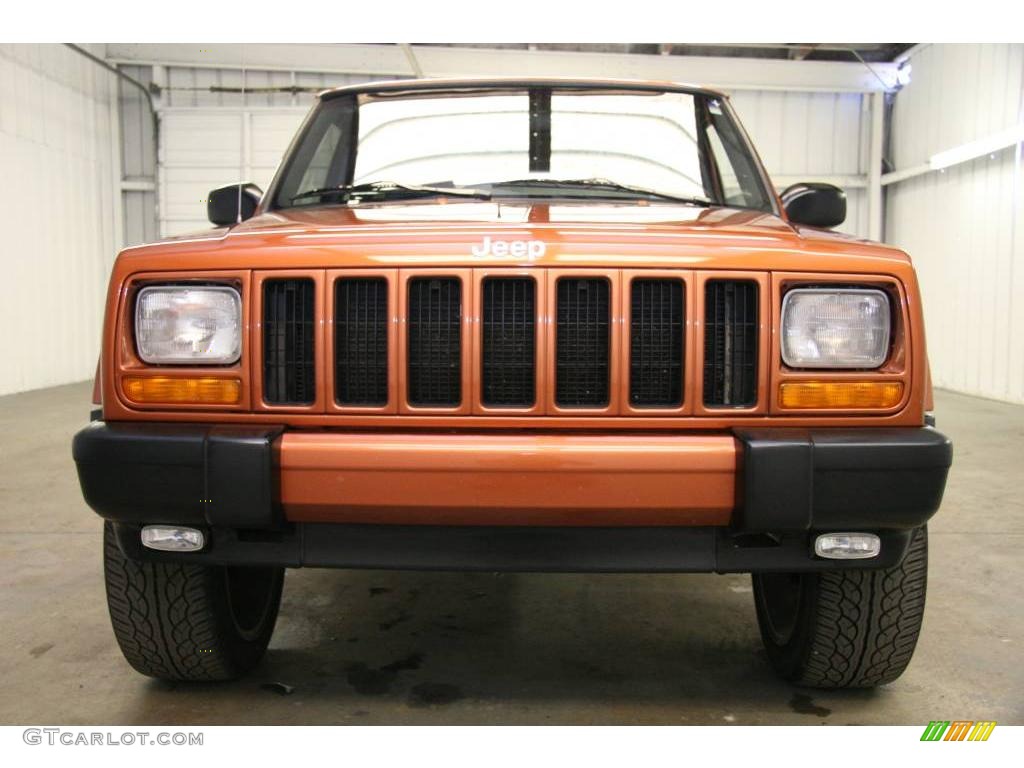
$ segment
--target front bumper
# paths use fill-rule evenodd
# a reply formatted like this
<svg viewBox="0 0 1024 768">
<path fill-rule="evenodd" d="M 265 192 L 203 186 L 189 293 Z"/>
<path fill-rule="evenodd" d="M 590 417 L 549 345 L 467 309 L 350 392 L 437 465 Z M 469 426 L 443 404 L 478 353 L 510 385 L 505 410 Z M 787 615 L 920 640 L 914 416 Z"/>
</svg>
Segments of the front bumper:
<svg viewBox="0 0 1024 768">
<path fill-rule="evenodd" d="M 380 568 L 565 571 L 765 571 L 887 566 L 900 561 L 911 530 L 925 523 L 938 510 L 953 452 L 949 440 L 933 429 L 751 429 L 711 435 L 381 434 L 286 432 L 282 427 L 93 423 L 75 436 L 73 450 L 85 501 L 103 517 L 116 523 L 122 548 L 131 556 L 156 560 L 183 558 L 193 562 Z M 873 531 L 882 537 L 882 554 L 868 561 L 827 561 L 813 556 L 814 534 L 828 531 Z M 156 523 L 204 528 L 211 542 L 203 552 L 184 554 L 145 551 L 138 545 L 138 529 Z"/>
</svg>

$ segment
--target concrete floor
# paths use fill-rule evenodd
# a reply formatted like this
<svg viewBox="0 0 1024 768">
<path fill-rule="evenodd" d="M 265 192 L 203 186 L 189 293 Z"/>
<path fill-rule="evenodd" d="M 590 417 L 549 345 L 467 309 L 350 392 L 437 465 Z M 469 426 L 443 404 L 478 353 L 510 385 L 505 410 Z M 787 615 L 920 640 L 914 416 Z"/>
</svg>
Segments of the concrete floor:
<svg viewBox="0 0 1024 768">
<path fill-rule="evenodd" d="M 101 573 L 101 525 L 81 499 L 70 455 L 70 437 L 88 418 L 89 383 L 0 398 L 0 683 L 0 722 L 61 724 L 570 723 L 926 724 L 931 719 L 991 719 L 1003 724 L 1024 722 L 1024 510 L 1024 408 L 939 392 L 938 424 L 955 442 L 956 457 L 943 508 L 931 526 L 931 580 L 923 635 L 908 673 L 882 690 L 824 693 L 797 689 L 775 679 L 760 648 L 748 576 L 478 575 L 290 570 L 277 630 L 263 664 L 248 678 L 227 685 L 169 685 L 139 676 L 123 661 L 108 625 Z M 288 695 L 274 688 L 278 681 L 294 688 Z"/>
</svg>

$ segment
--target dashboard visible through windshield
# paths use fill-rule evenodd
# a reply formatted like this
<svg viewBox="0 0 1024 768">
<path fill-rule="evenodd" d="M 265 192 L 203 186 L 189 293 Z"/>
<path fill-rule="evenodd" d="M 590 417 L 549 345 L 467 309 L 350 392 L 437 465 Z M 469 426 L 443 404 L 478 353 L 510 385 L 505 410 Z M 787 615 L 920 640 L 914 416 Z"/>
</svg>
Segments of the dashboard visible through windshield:
<svg viewBox="0 0 1024 768">
<path fill-rule="evenodd" d="M 519 90 L 405 91 L 398 94 L 344 94 L 323 99 L 310 118 L 273 191 L 273 208 L 434 197 L 525 198 L 671 201 L 703 206 L 722 205 L 771 211 L 773 205 L 748 144 L 721 99 L 699 93 L 630 89 L 567 89 L 532 87 Z"/>
</svg>

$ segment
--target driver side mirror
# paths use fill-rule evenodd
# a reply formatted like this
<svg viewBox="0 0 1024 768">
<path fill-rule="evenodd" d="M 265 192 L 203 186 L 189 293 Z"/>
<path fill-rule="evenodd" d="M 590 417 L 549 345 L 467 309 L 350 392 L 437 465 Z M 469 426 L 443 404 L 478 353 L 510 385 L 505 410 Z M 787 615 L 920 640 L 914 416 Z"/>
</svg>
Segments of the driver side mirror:
<svg viewBox="0 0 1024 768">
<path fill-rule="evenodd" d="M 207 215 L 211 223 L 218 226 L 230 226 L 253 217 L 262 197 L 262 191 L 257 185 L 250 183 L 245 183 L 226 186 L 210 191 L 207 202 Z"/>
<path fill-rule="evenodd" d="M 790 221 L 794 223 L 823 228 L 832 228 L 842 224 L 846 217 L 847 209 L 846 195 L 843 190 L 830 184 L 807 182 L 792 185 L 780 194 L 783 206 Z"/>
</svg>

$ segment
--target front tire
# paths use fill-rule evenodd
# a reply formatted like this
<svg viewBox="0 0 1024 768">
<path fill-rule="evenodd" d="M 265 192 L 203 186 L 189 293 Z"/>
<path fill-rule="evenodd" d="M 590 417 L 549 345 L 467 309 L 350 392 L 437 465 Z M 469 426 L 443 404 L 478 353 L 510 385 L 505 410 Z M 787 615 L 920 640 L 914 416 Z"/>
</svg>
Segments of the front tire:
<svg viewBox="0 0 1024 768">
<path fill-rule="evenodd" d="M 254 667 L 265 652 L 275 624 L 281 597 L 284 569 L 275 567 L 237 567 L 141 562 L 127 558 L 118 546 L 112 524 L 104 523 L 104 565 L 107 599 L 113 630 L 122 652 L 130 665 L 143 674 L 170 681 L 218 681 L 236 678 Z"/>
<path fill-rule="evenodd" d="M 917 642 L 924 612 L 927 576 L 927 529 L 915 530 L 903 561 L 895 567 L 873 570 L 843 570 L 798 574 L 753 574 L 753 588 L 759 626 L 770 662 L 780 676 L 789 681 L 816 688 L 867 688 L 891 682 L 901 675 L 909 663 Z"/>
</svg>

